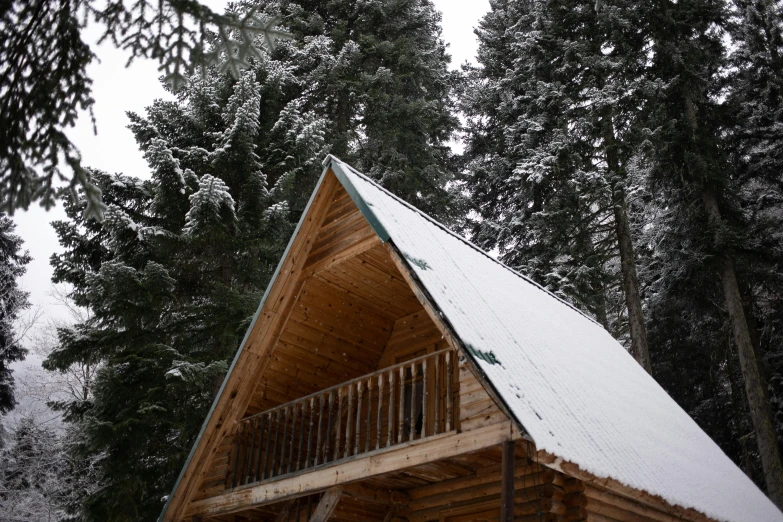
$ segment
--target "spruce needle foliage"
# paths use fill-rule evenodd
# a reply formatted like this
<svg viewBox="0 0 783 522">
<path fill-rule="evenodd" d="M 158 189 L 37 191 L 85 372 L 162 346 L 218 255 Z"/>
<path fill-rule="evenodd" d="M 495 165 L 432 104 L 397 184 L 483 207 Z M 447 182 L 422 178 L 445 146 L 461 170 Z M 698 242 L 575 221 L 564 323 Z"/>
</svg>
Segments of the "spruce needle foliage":
<svg viewBox="0 0 783 522">
<path fill-rule="evenodd" d="M 93 0 L 12 0 L 0 3 L 0 210 L 10 213 L 36 202 L 49 209 L 56 200 L 59 182 L 67 182 L 72 192 L 79 186 L 88 204 L 84 210 L 87 217 L 101 219 L 106 208 L 100 190 L 82 164 L 80 152 L 66 135 L 66 129 L 74 125 L 81 110 L 91 112 L 93 104 L 91 80 L 85 71 L 95 56 L 82 34 L 89 23 L 101 27 L 100 42 L 107 41 L 128 53 L 128 64 L 139 57 L 157 60 L 167 83 L 177 91 L 196 68 L 217 65 L 237 78 L 250 57 L 258 57 L 262 47 L 273 49 L 277 39 L 288 35 L 274 28 L 280 19 L 272 17 L 259 17 L 254 10 L 218 14 L 195 0 L 145 0 L 100 2 Z"/>
</svg>

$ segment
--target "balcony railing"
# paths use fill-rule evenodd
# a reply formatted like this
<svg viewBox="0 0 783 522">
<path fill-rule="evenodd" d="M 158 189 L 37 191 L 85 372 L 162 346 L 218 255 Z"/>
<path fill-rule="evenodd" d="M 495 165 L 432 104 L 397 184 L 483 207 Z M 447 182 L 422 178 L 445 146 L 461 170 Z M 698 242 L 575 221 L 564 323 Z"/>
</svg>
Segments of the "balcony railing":
<svg viewBox="0 0 783 522">
<path fill-rule="evenodd" d="M 455 353 L 449 349 L 400 363 L 276 407 L 240 421 L 235 437 L 235 445 L 226 480 L 226 488 L 233 488 L 307 470 L 340 460 L 377 451 L 411 441 L 451 431 L 454 427 L 457 379 Z"/>
</svg>

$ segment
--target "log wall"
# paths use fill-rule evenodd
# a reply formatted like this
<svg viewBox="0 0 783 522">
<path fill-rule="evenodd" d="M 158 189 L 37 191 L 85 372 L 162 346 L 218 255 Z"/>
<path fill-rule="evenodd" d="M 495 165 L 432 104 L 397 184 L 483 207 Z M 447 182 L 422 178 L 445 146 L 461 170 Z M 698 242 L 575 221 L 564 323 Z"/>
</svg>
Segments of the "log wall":
<svg viewBox="0 0 783 522">
<path fill-rule="evenodd" d="M 501 471 L 500 463 L 479 469 L 470 475 L 443 481 L 412 489 L 407 492 L 411 498 L 407 517 L 410 522 L 457 522 L 483 520 L 494 522 L 500 519 Z M 538 464 L 525 457 L 516 459 L 514 469 L 514 520 L 521 522 L 547 521 L 554 522 L 568 522 L 586 520 L 584 484 Z"/>
</svg>

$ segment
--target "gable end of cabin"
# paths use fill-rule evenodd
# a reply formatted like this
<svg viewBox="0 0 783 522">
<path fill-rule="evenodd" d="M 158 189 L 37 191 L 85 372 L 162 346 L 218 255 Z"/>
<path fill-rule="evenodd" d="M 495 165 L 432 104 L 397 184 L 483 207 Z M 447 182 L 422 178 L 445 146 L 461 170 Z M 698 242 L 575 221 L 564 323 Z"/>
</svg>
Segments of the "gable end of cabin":
<svg viewBox="0 0 783 522">
<path fill-rule="evenodd" d="M 327 168 L 308 206 L 213 407 L 161 520 L 196 522 L 368 520 L 404 522 L 515 521 L 640 521 L 709 520 L 693 511 L 678 510 L 657 499 L 595 481 L 540 452 L 514 421 L 414 274 L 370 209 L 345 179 Z"/>
</svg>

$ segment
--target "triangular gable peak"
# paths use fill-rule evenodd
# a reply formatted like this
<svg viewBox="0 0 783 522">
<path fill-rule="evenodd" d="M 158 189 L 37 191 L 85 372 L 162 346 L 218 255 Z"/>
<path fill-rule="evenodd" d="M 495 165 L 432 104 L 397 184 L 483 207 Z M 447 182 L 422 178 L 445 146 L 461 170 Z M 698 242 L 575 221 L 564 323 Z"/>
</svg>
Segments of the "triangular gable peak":
<svg viewBox="0 0 783 522">
<path fill-rule="evenodd" d="M 234 454 L 241 421 L 285 404 L 390 367 L 396 380 L 402 363 L 453 349 L 443 324 L 431 317 L 432 308 L 415 285 L 402 258 L 388 242 L 389 238 L 364 201 L 327 166 L 296 230 L 212 408 L 161 518 L 165 520 L 180 520 L 191 517 L 191 505 L 227 491 L 238 456 Z M 474 384 L 463 389 L 468 396 L 459 397 L 459 356 L 455 351 L 447 360 L 454 373 L 453 403 L 472 409 L 465 418 L 449 418 L 450 430 L 461 420 L 469 427 L 477 423 L 508 421 L 487 393 L 463 360 L 461 381 Z M 430 431 L 445 430 L 447 410 L 445 378 L 441 375 L 437 392 L 443 395 L 437 414 L 431 408 Z M 389 435 L 388 420 L 384 418 L 382 428 L 376 411 L 373 440 L 360 439 L 361 444 L 382 446 L 400 433 Z M 441 374 L 447 370 L 445 355 L 430 360 L 430 364 L 442 364 Z M 399 416 L 399 394 L 394 396 L 392 415 Z M 388 411 L 388 389 L 381 405 Z M 266 471 L 271 477 L 274 464 L 267 463 Z M 305 399 L 306 414 L 310 413 L 310 403 Z M 381 427 L 382 442 L 378 440 L 377 427 Z M 377 374 L 370 385 L 377 387 Z M 296 410 L 301 424 L 303 412 Z M 373 396 L 377 408 L 378 391 Z M 347 443 L 342 439 L 341 453 Z M 282 440 L 286 433 L 275 434 Z"/>
<path fill-rule="evenodd" d="M 478 518 L 507 521 L 525 515 L 548 521 L 606 520 L 783 521 L 779 511 L 603 329 L 571 307 L 400 200 L 342 162 L 331 157 L 235 359 L 163 513 L 162 520 L 397 520 L 446 522 Z"/>
</svg>

